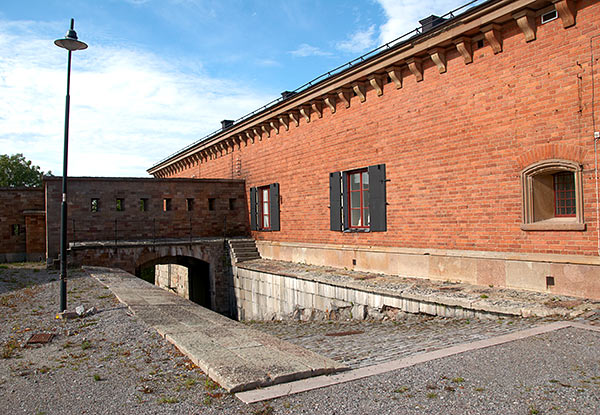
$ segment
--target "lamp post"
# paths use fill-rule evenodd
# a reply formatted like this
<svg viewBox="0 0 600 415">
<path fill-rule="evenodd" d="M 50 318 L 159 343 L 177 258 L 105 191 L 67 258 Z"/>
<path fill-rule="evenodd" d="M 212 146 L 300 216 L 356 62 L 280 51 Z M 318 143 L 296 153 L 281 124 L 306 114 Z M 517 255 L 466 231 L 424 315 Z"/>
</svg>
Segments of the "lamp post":
<svg viewBox="0 0 600 415">
<path fill-rule="evenodd" d="M 67 170 L 68 148 L 69 117 L 70 103 L 70 85 L 71 57 L 72 51 L 87 49 L 87 44 L 78 40 L 77 35 L 74 29 L 74 19 L 71 19 L 70 28 L 64 38 L 55 40 L 55 45 L 68 50 L 67 86 L 65 114 L 64 137 L 63 172 L 62 181 L 61 223 L 61 236 L 60 241 L 61 245 L 60 252 L 60 312 L 67 310 L 67 257 L 66 259 L 67 249 Z"/>
</svg>

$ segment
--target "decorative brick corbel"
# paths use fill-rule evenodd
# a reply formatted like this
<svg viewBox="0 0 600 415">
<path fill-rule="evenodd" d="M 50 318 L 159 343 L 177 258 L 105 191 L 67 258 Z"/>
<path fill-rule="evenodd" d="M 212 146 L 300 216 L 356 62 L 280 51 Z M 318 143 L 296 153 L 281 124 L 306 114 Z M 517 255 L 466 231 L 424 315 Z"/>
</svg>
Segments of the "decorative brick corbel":
<svg viewBox="0 0 600 415">
<path fill-rule="evenodd" d="M 378 74 L 373 74 L 368 77 L 370 83 L 373 88 L 377 93 L 378 96 L 382 96 L 383 94 L 384 76 L 386 75 Z"/>
<path fill-rule="evenodd" d="M 410 71 L 415 77 L 418 83 L 419 82 L 423 80 L 423 74 L 422 59 L 417 57 L 411 57 L 413 58 L 409 58 L 406 62 Z"/>
<path fill-rule="evenodd" d="M 286 131 L 290 130 L 289 129 L 289 116 L 285 114 L 281 114 L 278 118 L 279 118 L 279 122 L 283 125 Z"/>
<path fill-rule="evenodd" d="M 395 65 L 385 70 L 390 78 L 394 83 L 397 89 L 401 89 L 402 87 L 403 80 L 402 75 L 402 69 L 399 65 Z"/>
<path fill-rule="evenodd" d="M 298 112 L 294 110 L 289 112 L 289 117 L 295 124 L 297 128 L 299 125 L 300 116 Z"/>
<path fill-rule="evenodd" d="M 253 128 L 252 131 L 256 137 L 257 137 L 259 141 L 262 141 L 262 134 L 260 128 L 256 127 L 258 128 Z"/>
<path fill-rule="evenodd" d="M 274 119 L 269 121 L 269 124 L 271 127 L 276 133 L 277 134 L 279 134 L 279 121 L 276 119 Z"/>
<path fill-rule="evenodd" d="M 468 64 L 473 62 L 472 46 L 472 42 L 471 38 L 467 37 L 460 37 L 453 41 L 458 51 L 464 59 L 464 64 Z"/>
<path fill-rule="evenodd" d="M 245 133 L 248 139 L 253 143 L 255 142 L 255 138 L 254 134 L 250 133 L 252 132 L 248 130 L 246 131 L 245 132 Z"/>
<path fill-rule="evenodd" d="M 311 106 L 307 104 L 305 105 L 300 106 L 299 110 L 301 115 L 304 117 L 306 122 L 310 124 Z"/>
<path fill-rule="evenodd" d="M 345 104 L 346 108 L 350 108 L 352 93 L 352 89 L 347 87 L 343 87 L 338 93 L 338 96 L 343 103 Z"/>
<path fill-rule="evenodd" d="M 234 143 L 234 148 L 236 144 L 238 148 L 239 151 L 241 148 L 241 143 L 242 141 L 241 136 L 237 135 L 231 136 Z"/>
<path fill-rule="evenodd" d="M 576 25 L 576 10 L 575 1 L 571 0 L 553 0 L 554 5 L 563 24 L 563 27 L 566 28 Z"/>
<path fill-rule="evenodd" d="M 336 95 L 334 94 L 328 94 L 324 99 L 324 103 L 328 106 L 332 114 L 336 112 Z"/>
<path fill-rule="evenodd" d="M 436 65 L 440 74 L 445 73 L 447 69 L 446 64 L 446 57 L 444 48 L 438 47 L 437 47 L 430 50 L 429 54 L 432 60 Z"/>
<path fill-rule="evenodd" d="M 270 130 L 269 125 L 261 124 L 260 127 L 261 131 L 262 129 L 261 136 L 263 131 L 265 133 L 267 138 L 270 138 Z"/>
<path fill-rule="evenodd" d="M 501 26 L 494 23 L 481 28 L 481 32 L 483 32 L 485 38 L 488 43 L 491 46 L 494 53 L 495 54 L 502 52 L 502 44 L 503 38 L 502 40 Z"/>
<path fill-rule="evenodd" d="M 323 112 L 323 103 L 320 101 L 316 101 L 311 104 L 312 111 L 316 113 L 318 117 L 318 118 L 322 118 Z"/>
<path fill-rule="evenodd" d="M 530 9 L 525 9 L 514 14 L 511 16 L 515 19 L 517 24 L 522 31 L 525 37 L 526 42 L 530 42 L 536 39 L 536 15 L 534 11 Z"/>
<path fill-rule="evenodd" d="M 365 102 L 366 100 L 366 91 L 365 86 L 363 82 L 357 82 L 352 85 L 353 90 L 359 98 L 361 102 Z"/>
</svg>

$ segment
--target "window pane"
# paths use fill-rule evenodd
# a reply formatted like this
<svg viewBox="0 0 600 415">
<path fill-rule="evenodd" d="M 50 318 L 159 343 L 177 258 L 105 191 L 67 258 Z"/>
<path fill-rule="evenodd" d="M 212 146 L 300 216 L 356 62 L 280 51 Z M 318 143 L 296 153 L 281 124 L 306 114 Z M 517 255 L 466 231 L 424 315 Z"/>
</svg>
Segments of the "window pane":
<svg viewBox="0 0 600 415">
<path fill-rule="evenodd" d="M 369 187 L 369 177 L 368 172 L 364 172 L 362 173 L 363 189 L 368 189 Z"/>
<path fill-rule="evenodd" d="M 367 207 L 368 209 L 369 203 L 369 192 L 370 191 L 367 190 L 363 191 L 363 207 Z"/>
<path fill-rule="evenodd" d="M 367 208 L 366 207 L 363 211 L 363 226 L 369 226 L 370 224 L 370 218 L 369 209 Z"/>
<path fill-rule="evenodd" d="M 269 204 L 268 202 L 264 202 L 263 204 L 263 208 L 262 210 L 263 214 L 269 214 Z"/>
<path fill-rule="evenodd" d="M 351 222 L 352 226 L 362 226 L 361 221 L 361 213 L 360 209 L 352 209 L 351 212 Z"/>
<path fill-rule="evenodd" d="M 263 201 L 268 201 L 269 199 L 269 190 L 267 189 L 263 189 L 262 192 L 262 197 Z"/>
<path fill-rule="evenodd" d="M 360 208 L 360 192 L 356 191 L 358 192 L 351 192 L 351 202 L 350 207 L 353 208 Z"/>
<path fill-rule="evenodd" d="M 355 173 L 350 175 L 350 186 L 351 190 L 359 190 L 360 188 L 360 173 Z"/>
<path fill-rule="evenodd" d="M 263 228 L 268 228 L 270 227 L 269 222 L 269 216 L 263 216 Z"/>
</svg>

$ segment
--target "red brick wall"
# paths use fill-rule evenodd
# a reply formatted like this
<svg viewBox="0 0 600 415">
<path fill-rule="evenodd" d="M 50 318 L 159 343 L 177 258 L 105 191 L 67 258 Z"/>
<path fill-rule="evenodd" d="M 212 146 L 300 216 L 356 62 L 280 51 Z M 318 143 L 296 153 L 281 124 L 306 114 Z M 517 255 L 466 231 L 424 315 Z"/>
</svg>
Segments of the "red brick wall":
<svg viewBox="0 0 600 415">
<path fill-rule="evenodd" d="M 6 253 L 12 255 L 17 254 L 23 256 L 22 261 L 28 249 L 26 248 L 28 232 L 34 231 L 26 227 L 26 221 L 24 211 L 29 210 L 43 210 L 44 206 L 44 196 L 43 189 L 39 188 L 0 188 L 0 258 L 4 257 L 7 260 L 11 261 L 14 259 L 6 257 Z M 18 224 L 21 228 L 21 233 L 18 235 L 12 235 L 12 226 Z"/>
<path fill-rule="evenodd" d="M 45 247 L 46 239 L 45 233 L 46 229 L 45 213 L 42 211 L 37 211 L 33 212 L 26 212 L 25 214 L 26 230 L 27 228 L 26 237 L 26 253 L 30 256 L 34 254 L 40 254 L 44 255 L 46 251 Z"/>
<path fill-rule="evenodd" d="M 253 232 L 254 237 L 262 240 L 516 252 L 597 255 L 596 204 L 594 186 L 594 166 L 590 53 L 590 37 L 599 34 L 600 2 L 578 2 L 577 25 L 564 30 L 561 19 L 537 26 L 537 40 L 528 43 L 514 21 L 502 25 L 503 51 L 495 55 L 489 45 L 474 51 L 473 63 L 466 65 L 454 48 L 447 48 L 447 73 L 440 74 L 430 59 L 424 60 L 424 81 L 418 83 L 406 68 L 403 73 L 405 86 L 397 91 L 393 83 L 386 84 L 381 98 L 369 86 L 366 103 L 353 96 L 349 110 L 339 101 L 334 115 L 326 107 L 320 120 L 313 111 L 310 123 L 301 118 L 300 126 L 281 131 L 231 153 L 181 172 L 179 176 L 242 178 L 246 180 L 246 188 L 280 182 L 281 204 L 281 232 Z M 520 229 L 522 208 L 520 178 L 522 156 L 528 152 L 544 157 L 572 158 L 574 154 L 582 154 L 583 174 L 585 231 L 526 232 Z M 362 167 L 385 162 L 387 173 L 387 233 L 342 233 L 329 231 L 328 173 Z M 600 72 L 600 38 L 595 38 L 596 72 Z M 600 107 L 600 76 L 596 76 L 596 112 Z M 557 143 L 568 145 L 557 149 L 550 146 Z"/>
<path fill-rule="evenodd" d="M 115 178 L 68 178 L 68 241 L 132 240 L 159 238 L 217 237 L 249 235 L 243 180 L 215 180 Z M 61 178 L 46 179 L 47 211 L 48 258 L 55 258 L 58 254 L 60 246 L 60 222 Z M 99 198 L 99 212 L 91 213 L 91 198 Z M 163 211 L 163 198 L 171 198 L 172 211 Z M 116 198 L 124 198 L 124 211 L 116 211 Z M 141 197 L 149 200 L 147 211 L 142 212 L 139 205 Z M 194 206 L 192 211 L 186 211 L 186 198 L 194 198 Z M 208 210 L 208 198 L 215 198 L 215 211 Z M 235 198 L 237 209 L 229 211 L 229 198 Z"/>
</svg>

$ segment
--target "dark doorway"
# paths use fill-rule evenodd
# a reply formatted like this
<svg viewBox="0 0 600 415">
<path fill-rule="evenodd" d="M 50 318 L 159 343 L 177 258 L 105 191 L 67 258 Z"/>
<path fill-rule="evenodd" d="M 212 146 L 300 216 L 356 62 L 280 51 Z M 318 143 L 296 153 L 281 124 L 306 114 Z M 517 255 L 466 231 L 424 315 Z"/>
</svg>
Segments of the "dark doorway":
<svg viewBox="0 0 600 415">
<path fill-rule="evenodd" d="M 188 266 L 189 299 L 195 303 L 207 308 L 211 308 L 210 284 L 208 263 L 202 262 L 192 266 Z"/>
<path fill-rule="evenodd" d="M 155 265 L 172 264 L 187 267 L 189 300 L 197 304 L 212 310 L 210 274 L 210 267 L 208 263 L 193 257 L 181 256 L 170 256 L 155 259 L 136 267 L 136 276 L 137 276 L 153 284 L 156 284 L 155 271 Z"/>
</svg>

